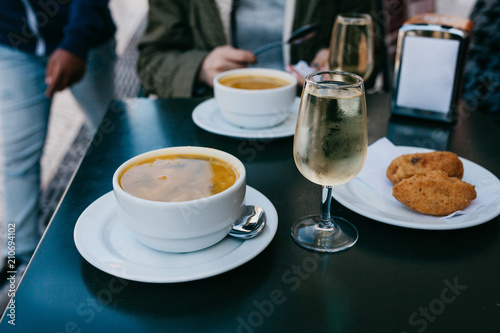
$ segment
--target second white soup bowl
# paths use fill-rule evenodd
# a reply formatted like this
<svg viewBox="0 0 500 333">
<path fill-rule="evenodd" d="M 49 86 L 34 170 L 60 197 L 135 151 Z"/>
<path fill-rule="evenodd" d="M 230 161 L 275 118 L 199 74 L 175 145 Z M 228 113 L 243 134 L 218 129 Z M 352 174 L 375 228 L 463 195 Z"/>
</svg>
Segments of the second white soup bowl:
<svg viewBox="0 0 500 333">
<path fill-rule="evenodd" d="M 222 116 L 228 121 L 234 125 L 247 128 L 265 128 L 278 125 L 284 121 L 289 115 L 289 109 L 295 100 L 297 80 L 294 76 L 287 72 L 272 69 L 258 68 L 245 68 L 232 70 L 221 73 L 214 78 L 214 95 L 216 103 L 221 112 Z M 284 80 L 289 83 L 284 86 L 268 89 L 259 89 L 255 90 L 234 88 L 221 84 L 219 80 L 233 76 L 247 76 L 269 76 Z"/>
</svg>

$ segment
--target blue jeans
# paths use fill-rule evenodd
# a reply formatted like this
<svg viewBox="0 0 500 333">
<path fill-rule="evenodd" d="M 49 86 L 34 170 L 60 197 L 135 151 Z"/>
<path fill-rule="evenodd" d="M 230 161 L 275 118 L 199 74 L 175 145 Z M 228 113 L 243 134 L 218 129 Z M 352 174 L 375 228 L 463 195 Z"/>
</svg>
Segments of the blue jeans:
<svg viewBox="0 0 500 333">
<path fill-rule="evenodd" d="M 15 223 L 16 233 L 16 258 L 28 260 L 39 242 L 38 223 L 38 208 L 40 181 L 40 160 L 45 142 L 52 99 L 44 97 L 46 87 L 45 80 L 46 57 L 38 57 L 0 44 L 0 131 L 3 155 L 4 194 L 4 203 L 5 211 L 1 220 L 6 226 Z M 82 80 L 70 88 L 77 102 L 86 115 L 86 124 L 92 132 L 96 130 L 109 103 L 114 96 L 114 79 L 115 41 L 113 40 L 91 51 L 88 56 L 86 73 Z M 4 246 L 0 258 L 6 255 L 6 239 L 2 239 Z"/>
</svg>

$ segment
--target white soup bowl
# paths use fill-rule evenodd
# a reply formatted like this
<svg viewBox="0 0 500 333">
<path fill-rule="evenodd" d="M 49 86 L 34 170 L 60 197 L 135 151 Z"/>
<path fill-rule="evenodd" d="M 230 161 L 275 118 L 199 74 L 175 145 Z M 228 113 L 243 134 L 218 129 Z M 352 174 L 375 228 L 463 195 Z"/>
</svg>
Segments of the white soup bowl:
<svg viewBox="0 0 500 333">
<path fill-rule="evenodd" d="M 189 252 L 206 248 L 222 240 L 230 232 L 233 222 L 241 215 L 246 189 L 246 171 L 241 161 L 232 155 L 222 151 L 210 148 L 189 146 L 166 148 L 150 151 L 134 157 L 123 163 L 115 172 L 113 176 L 113 189 L 116 200 L 116 209 L 119 219 L 133 234 L 137 240 L 154 249 L 169 252 Z M 128 167 L 141 161 L 170 154 L 182 154 L 211 156 L 219 159 L 229 164 L 236 172 L 236 180 L 234 184 L 225 190 L 214 195 L 195 200 L 176 202 L 164 202 L 148 200 L 134 196 L 124 191 L 120 184 L 119 178 Z"/>
<path fill-rule="evenodd" d="M 294 102 L 296 95 L 296 89 L 297 81 L 295 77 L 288 72 L 271 69 L 259 68 L 244 68 L 240 69 L 230 70 L 219 74 L 215 77 L 213 82 L 214 88 L 214 95 L 217 106 L 220 110 L 223 117 L 229 122 L 237 126 L 247 128 L 264 128 L 276 126 L 283 122 L 288 116 L 290 112 L 289 109 Z M 280 87 L 268 89 L 257 89 L 255 90 L 230 87 L 222 84 L 219 80 L 239 76 L 261 76 L 276 77 L 289 83 Z"/>
</svg>

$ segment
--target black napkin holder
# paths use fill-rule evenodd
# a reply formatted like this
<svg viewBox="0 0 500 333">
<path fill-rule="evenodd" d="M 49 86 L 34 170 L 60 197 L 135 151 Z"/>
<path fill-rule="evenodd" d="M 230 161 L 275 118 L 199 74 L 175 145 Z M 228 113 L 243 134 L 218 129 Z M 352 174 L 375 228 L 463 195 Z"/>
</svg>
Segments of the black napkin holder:
<svg viewBox="0 0 500 333">
<path fill-rule="evenodd" d="M 403 25 L 398 32 L 398 36 L 393 85 L 391 105 L 391 114 L 430 119 L 447 122 L 453 122 L 457 117 L 457 108 L 459 103 L 463 72 L 473 24 L 470 20 L 452 16 L 432 14 L 422 14 L 412 18 Z"/>
</svg>

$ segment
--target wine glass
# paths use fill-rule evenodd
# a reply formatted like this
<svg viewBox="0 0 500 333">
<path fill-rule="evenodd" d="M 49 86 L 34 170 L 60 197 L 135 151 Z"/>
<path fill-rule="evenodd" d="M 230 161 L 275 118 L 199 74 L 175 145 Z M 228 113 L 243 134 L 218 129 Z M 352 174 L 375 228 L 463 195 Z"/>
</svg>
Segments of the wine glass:
<svg viewBox="0 0 500 333">
<path fill-rule="evenodd" d="M 330 216 L 330 206 L 333 186 L 343 184 L 354 178 L 363 167 L 367 152 L 367 122 L 364 84 L 362 78 L 355 74 L 335 71 L 325 71 L 312 73 L 306 76 L 300 104 L 294 139 L 293 153 L 296 166 L 302 175 L 312 182 L 322 186 L 321 216 L 308 216 L 296 221 L 292 227 L 292 236 L 297 243 L 306 248 L 322 252 L 337 252 L 351 247 L 357 241 L 358 235 L 357 229 L 353 225 L 343 218 Z"/>
<path fill-rule="evenodd" d="M 362 77 L 365 82 L 373 72 L 374 62 L 374 52 L 373 23 L 370 15 L 353 13 L 354 14 L 339 14 L 334 22 L 329 51 L 329 69 L 333 71 L 342 71 L 354 73 Z"/>
</svg>

